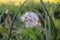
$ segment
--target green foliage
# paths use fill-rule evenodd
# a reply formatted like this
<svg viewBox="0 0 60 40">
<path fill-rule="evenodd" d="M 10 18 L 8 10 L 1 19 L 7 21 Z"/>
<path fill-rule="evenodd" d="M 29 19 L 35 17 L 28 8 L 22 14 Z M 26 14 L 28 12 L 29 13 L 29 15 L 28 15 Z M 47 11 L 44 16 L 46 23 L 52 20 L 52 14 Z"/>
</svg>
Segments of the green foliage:
<svg viewBox="0 0 60 40">
<path fill-rule="evenodd" d="M 17 32 L 15 36 L 17 37 L 15 38 L 16 40 L 44 40 L 44 36 L 45 35 L 44 32 L 42 33 L 41 28 L 37 26 L 37 27 L 34 27 L 34 28 L 26 28 L 24 27 L 24 23 L 21 21 L 20 17 L 24 14 L 24 12 L 26 12 L 26 11 L 33 11 L 33 12 L 40 13 L 42 14 L 42 17 L 44 18 L 44 16 L 45 15 L 42 6 L 40 5 L 40 3 L 32 3 L 32 4 L 31 3 L 28 3 L 23 6 L 22 9 L 19 11 L 18 15 L 16 16 L 16 19 L 15 19 L 16 22 L 14 22 L 15 24 L 14 26 L 16 26 Z M 57 6 L 56 6 L 57 4 L 46 4 L 47 8 L 54 22 L 57 29 L 59 29 L 56 35 L 57 35 L 57 38 L 56 39 L 59 39 L 60 36 L 59 35 L 60 35 L 59 31 L 60 32 L 60 19 L 55 19 L 55 17 L 54 17 L 54 12 L 55 12 L 55 10 L 57 9 L 57 11 L 59 11 L 60 14 L 60 7 L 58 9 Z M 2 26 L 0 25 L 0 33 L 3 34 L 3 38 L 6 39 L 8 38 L 9 31 L 10 29 L 7 30 L 5 27 L 5 26 L 2 25 Z M 9 13 L 11 13 L 9 14 L 11 16 L 11 22 L 14 15 L 18 7 L 13 5 L 8 5 Z M 0 5 L 0 15 L 3 13 L 3 11 L 5 11 L 5 7 L 7 6 L 3 4 L 2 5 Z M 52 30 L 52 40 L 54 40 L 54 37 L 55 35 L 53 35 L 54 34 L 54 31 L 53 28 L 50 29 Z M 6 20 L 6 17 L 3 19 Z M 13 40 L 13 38 L 10 39 Z M 7 21 L 5 22 L 6 23 Z M 45 26 L 43 25 L 43 26 Z M 4 15 L 3 16 L 4 16 Z M 43 21 L 42 22 L 43 22 Z M 4 22 L 3 22 L 4 23 Z M 58 34 L 58 35 L 57 35 Z M 11 35 L 12 36 L 12 35 Z M 21 38 L 20 38 L 21 37 Z"/>
</svg>

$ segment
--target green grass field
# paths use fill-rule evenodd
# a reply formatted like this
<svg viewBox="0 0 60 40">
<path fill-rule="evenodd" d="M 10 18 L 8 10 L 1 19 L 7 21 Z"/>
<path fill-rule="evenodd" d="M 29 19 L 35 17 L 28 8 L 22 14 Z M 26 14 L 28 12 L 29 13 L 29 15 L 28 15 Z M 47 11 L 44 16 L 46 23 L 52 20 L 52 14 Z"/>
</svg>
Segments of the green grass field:
<svg viewBox="0 0 60 40">
<path fill-rule="evenodd" d="M 23 8 L 22 6 L 20 10 L 19 9 L 17 15 L 13 24 L 15 24 L 11 27 L 14 27 L 10 30 L 12 30 L 10 38 L 10 40 L 45 40 L 45 38 L 46 40 L 45 35 L 46 37 L 45 32 L 42 32 L 41 27 L 37 27 L 39 26 L 31 28 L 26 28 L 24 24 L 26 24 L 22 22 L 20 18 L 24 13 L 28 11 L 32 12 L 36 12 L 36 13 L 39 17 L 40 18 L 39 14 L 41 14 L 44 19 L 45 19 L 44 15 L 45 17 L 45 13 L 41 4 L 42 3 L 38 3 L 32 2 L 33 3 L 27 2 L 24 6 L 23 4 Z M 8 40 L 9 35 L 10 31 L 9 33 L 10 29 L 11 23 L 12 22 L 14 18 L 14 14 L 16 13 L 17 9 L 19 6 L 14 6 L 13 4 L 9 4 L 5 5 L 6 4 L 0 4 L 0 39 L 3 40 Z M 50 36 L 49 26 L 47 26 L 46 25 L 48 32 L 47 30 L 48 36 L 47 34 L 48 40 L 59 40 L 60 40 L 60 3 L 56 4 L 52 3 L 43 3 L 45 4 L 50 16 L 51 16 L 53 21 L 55 25 L 55 28 L 56 30 L 54 30 L 54 26 L 52 26 L 51 26 L 52 25 L 53 25 L 51 22 L 51 24 L 50 27 L 52 28 L 50 28 L 51 30 L 51 34 Z M 8 14 L 5 14 L 6 9 L 10 10 L 9 11 Z M 42 21 L 43 25 L 43 27 L 45 27 L 44 24 L 44 20 L 43 22 L 41 18 L 40 20 Z M 49 25 L 47 21 L 46 24 L 47 25 Z M 54 32 L 56 31 L 56 33 Z M 49 38 L 51 37 L 51 39 Z M 47 19 L 46 18 L 46 20 L 47 20 Z M 51 21 L 51 20 L 50 19 L 50 21 Z M 2 36 L 1 37 L 1 35 L 2 35 Z"/>
</svg>

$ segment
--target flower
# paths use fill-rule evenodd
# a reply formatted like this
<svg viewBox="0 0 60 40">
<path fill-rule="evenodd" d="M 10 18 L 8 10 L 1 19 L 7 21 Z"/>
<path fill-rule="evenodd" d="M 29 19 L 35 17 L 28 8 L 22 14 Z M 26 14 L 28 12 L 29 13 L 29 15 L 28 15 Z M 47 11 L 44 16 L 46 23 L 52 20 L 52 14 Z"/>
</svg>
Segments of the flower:
<svg viewBox="0 0 60 40">
<path fill-rule="evenodd" d="M 24 23 L 25 20 L 26 24 L 25 23 L 26 27 L 32 27 L 37 26 L 38 22 L 39 19 L 37 14 L 33 12 L 25 12 L 21 18 L 21 19 Z"/>
<path fill-rule="evenodd" d="M 8 14 L 9 13 L 9 9 L 6 9 L 5 14 Z"/>
</svg>

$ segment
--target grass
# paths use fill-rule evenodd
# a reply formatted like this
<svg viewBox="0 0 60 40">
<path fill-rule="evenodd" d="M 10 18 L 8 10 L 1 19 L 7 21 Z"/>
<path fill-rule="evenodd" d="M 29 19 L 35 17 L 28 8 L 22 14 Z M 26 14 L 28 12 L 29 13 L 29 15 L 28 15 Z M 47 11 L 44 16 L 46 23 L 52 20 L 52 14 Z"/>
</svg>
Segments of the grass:
<svg viewBox="0 0 60 40">
<path fill-rule="evenodd" d="M 16 30 L 17 32 L 16 32 L 16 35 L 14 35 L 12 34 L 10 35 L 12 37 L 10 38 L 12 40 L 14 39 L 14 40 L 44 40 L 46 38 L 44 37 L 45 35 L 44 32 L 41 31 L 41 28 L 37 26 L 37 27 L 34 27 L 34 28 L 26 28 L 24 27 L 24 23 L 21 21 L 20 17 L 24 14 L 24 12 L 31 11 L 32 12 L 33 11 L 33 12 L 36 12 L 37 14 L 41 14 L 43 18 L 45 19 L 44 15 L 45 15 L 45 14 L 40 3 L 36 3 L 34 2 L 34 3 L 31 3 L 30 2 L 29 3 L 28 2 L 19 10 L 18 15 L 16 17 L 15 21 L 13 26 L 15 27 L 15 25 L 17 30 Z M 56 31 L 57 31 L 57 34 L 54 35 L 54 32 L 55 30 L 53 30 L 54 26 L 49 25 L 51 26 L 51 31 L 52 31 L 52 40 L 57 40 L 58 39 L 59 40 L 60 39 L 60 36 L 59 35 L 60 35 L 60 25 L 59 25 L 60 23 L 59 23 L 60 22 L 60 19 L 55 19 L 54 14 L 56 9 L 57 10 L 57 13 L 59 11 L 60 14 L 60 7 L 58 9 L 57 7 L 59 4 L 50 4 L 50 3 L 47 4 L 47 3 L 45 5 L 47 6 L 48 11 L 52 18 L 56 27 L 55 27 L 57 30 Z M 1 10 L 0 10 L 0 16 L 5 10 L 6 7 L 9 9 L 9 13 L 11 13 L 9 14 L 11 18 L 11 21 L 13 21 L 13 17 L 18 7 L 18 6 L 14 6 L 14 5 L 5 5 L 5 4 L 0 5 L 0 8 Z M 2 23 L 4 23 L 3 25 L 0 25 L 0 32 L 2 34 L 4 40 L 7 40 L 10 28 L 6 29 L 4 25 L 8 22 L 8 21 L 5 22 L 6 19 L 9 19 L 5 16 L 5 14 L 3 16 L 4 17 L 4 21 Z M 56 39 L 54 38 L 55 35 L 58 35 L 56 36 Z M 42 21 L 42 23 L 45 23 Z M 43 24 L 43 26 L 45 25 Z M 3 20 L 3 19 L 0 19 Z M 40 18 L 40 16 L 39 17 Z M 50 35 L 48 34 L 48 35 Z M 57 5 L 57 6 L 56 5 Z M 4 16 L 5 16 L 5 17 Z M 48 27 L 47 27 L 48 28 Z M 48 37 L 49 37 L 49 36 Z"/>
</svg>

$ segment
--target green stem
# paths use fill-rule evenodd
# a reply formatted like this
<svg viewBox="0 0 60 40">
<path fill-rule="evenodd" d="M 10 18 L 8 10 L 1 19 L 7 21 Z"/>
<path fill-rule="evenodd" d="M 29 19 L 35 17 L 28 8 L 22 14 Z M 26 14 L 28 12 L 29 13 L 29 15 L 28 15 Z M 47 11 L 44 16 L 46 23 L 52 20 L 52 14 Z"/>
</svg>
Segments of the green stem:
<svg viewBox="0 0 60 40">
<path fill-rule="evenodd" d="M 17 14 L 19 11 L 19 9 L 20 11 L 23 6 L 28 0 L 26 0 L 21 6 L 20 5 L 14 15 L 13 20 L 10 26 L 11 28 L 10 27 L 10 31 L 9 35 L 8 40 L 10 40 L 11 34 L 13 27 L 16 17 L 18 14 Z"/>
<path fill-rule="evenodd" d="M 48 15 L 51 21 L 52 28 L 55 30 L 54 33 L 55 37 L 53 38 L 57 38 L 56 37 L 55 33 L 56 35 L 56 30 L 55 25 L 52 19 L 52 18 L 49 13 L 47 9 L 42 0 L 40 0 L 41 3 L 45 13 L 46 14 Z"/>
</svg>

